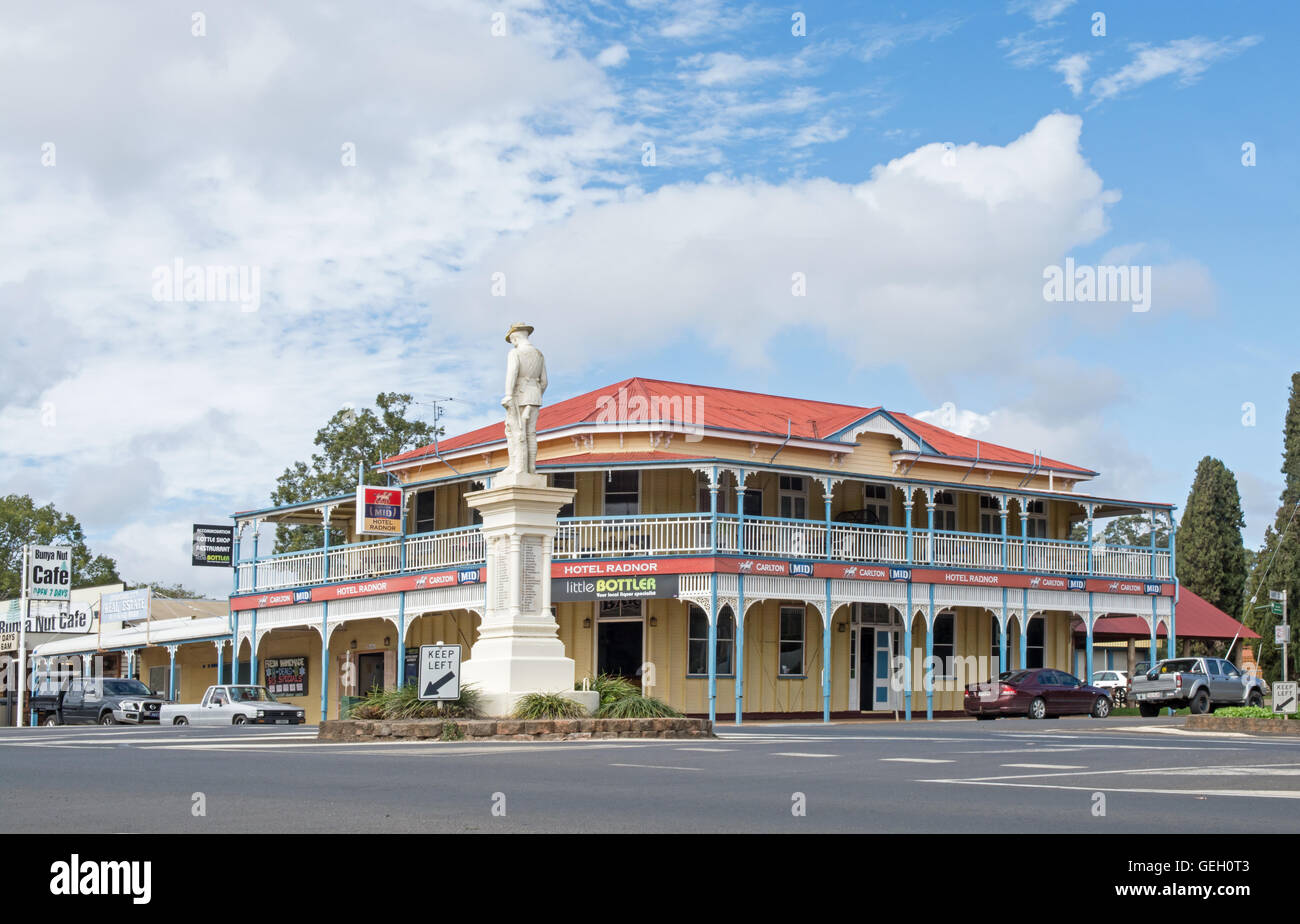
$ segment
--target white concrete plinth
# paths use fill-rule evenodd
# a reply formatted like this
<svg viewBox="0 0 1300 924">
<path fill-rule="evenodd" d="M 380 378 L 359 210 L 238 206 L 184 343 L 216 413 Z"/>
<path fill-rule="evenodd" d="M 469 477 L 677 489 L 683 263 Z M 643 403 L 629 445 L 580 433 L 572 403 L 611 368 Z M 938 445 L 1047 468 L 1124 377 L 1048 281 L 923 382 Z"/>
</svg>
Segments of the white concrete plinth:
<svg viewBox="0 0 1300 924">
<path fill-rule="evenodd" d="M 503 473 L 494 487 L 466 494 L 467 503 L 481 512 L 486 551 L 486 610 L 469 657 L 462 665 L 462 682 L 476 685 L 482 693 L 485 713 L 508 716 L 521 696 L 533 692 L 562 693 L 595 711 L 598 695 L 574 690 L 575 676 L 574 661 L 566 655 L 550 605 L 551 559 L 558 509 L 573 500 L 574 490 L 547 487 L 544 475 Z"/>
</svg>

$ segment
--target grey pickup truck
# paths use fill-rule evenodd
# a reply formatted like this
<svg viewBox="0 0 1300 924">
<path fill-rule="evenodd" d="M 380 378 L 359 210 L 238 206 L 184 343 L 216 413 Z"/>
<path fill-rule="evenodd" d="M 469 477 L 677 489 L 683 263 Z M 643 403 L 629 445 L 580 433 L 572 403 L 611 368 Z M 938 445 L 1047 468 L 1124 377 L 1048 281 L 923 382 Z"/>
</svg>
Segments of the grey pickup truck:
<svg viewBox="0 0 1300 924">
<path fill-rule="evenodd" d="M 1154 717 L 1163 706 L 1178 709 L 1187 707 L 1192 714 L 1211 713 L 1217 706 L 1262 706 L 1264 699 L 1263 680 L 1242 672 L 1227 660 L 1209 657 L 1163 659 L 1155 663 L 1147 672 L 1132 678 L 1130 695 L 1143 717 Z"/>
<path fill-rule="evenodd" d="M 157 723 L 161 706 L 168 701 L 166 697 L 155 694 L 139 680 L 122 678 L 74 677 L 61 684 L 34 692 L 30 700 L 30 707 L 37 715 L 37 720 L 40 725 L 95 724 L 107 725 Z"/>
</svg>

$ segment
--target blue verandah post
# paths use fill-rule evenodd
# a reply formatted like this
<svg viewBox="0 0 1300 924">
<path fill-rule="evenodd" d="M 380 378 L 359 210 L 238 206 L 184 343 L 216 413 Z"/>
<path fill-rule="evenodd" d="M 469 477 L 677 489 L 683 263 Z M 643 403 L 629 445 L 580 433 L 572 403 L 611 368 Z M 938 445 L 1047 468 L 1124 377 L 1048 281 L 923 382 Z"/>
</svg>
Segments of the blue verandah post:
<svg viewBox="0 0 1300 924">
<path fill-rule="evenodd" d="M 999 661 L 998 672 L 999 676 L 1008 670 L 1006 665 L 1007 647 L 1007 631 L 1009 626 L 1007 610 L 1008 590 L 1004 587 L 1002 591 L 1002 603 L 1001 624 L 999 632 Z M 1005 542 L 1004 544 L 1004 555 L 1005 553 Z"/>
<path fill-rule="evenodd" d="M 1028 597 L 1028 587 L 1022 590 L 1023 605 L 1020 628 L 1019 655 L 1019 669 L 1024 670 L 1028 668 L 1027 659 L 1027 643 L 1029 616 Z"/>
<path fill-rule="evenodd" d="M 906 588 L 906 602 L 907 610 L 904 621 L 904 662 L 903 666 L 904 680 L 904 703 L 905 720 L 910 721 L 912 709 L 912 660 L 913 656 L 912 637 L 912 627 L 914 616 L 913 608 L 912 585 L 909 578 Z"/>
<path fill-rule="evenodd" d="M 735 665 L 735 721 L 737 725 L 742 724 L 743 700 L 744 642 L 744 619 L 745 609 L 744 586 L 744 575 L 738 575 L 738 611 L 735 615 L 736 624 L 735 639 L 735 653 L 734 657 Z"/>
<path fill-rule="evenodd" d="M 1088 602 L 1089 606 L 1086 633 L 1085 683 L 1091 683 L 1093 674 L 1093 635 L 1094 613 L 1094 593 L 1088 592 Z"/>
<path fill-rule="evenodd" d="M 823 719 L 824 723 L 830 722 L 831 666 L 831 579 L 825 579 L 825 608 L 823 622 L 822 665 Z"/>
<path fill-rule="evenodd" d="M 711 724 L 716 722 L 717 674 L 717 663 L 716 654 L 718 609 L 717 572 L 710 574 L 711 595 L 708 634 L 708 651 L 707 655 L 708 675 L 709 719 Z"/>
<path fill-rule="evenodd" d="M 933 720 L 933 693 L 935 676 L 932 662 L 935 615 L 934 610 L 934 585 L 929 583 L 928 622 L 926 632 L 926 644 L 925 648 L 926 656 L 925 668 L 926 684 L 926 720 Z"/>
</svg>

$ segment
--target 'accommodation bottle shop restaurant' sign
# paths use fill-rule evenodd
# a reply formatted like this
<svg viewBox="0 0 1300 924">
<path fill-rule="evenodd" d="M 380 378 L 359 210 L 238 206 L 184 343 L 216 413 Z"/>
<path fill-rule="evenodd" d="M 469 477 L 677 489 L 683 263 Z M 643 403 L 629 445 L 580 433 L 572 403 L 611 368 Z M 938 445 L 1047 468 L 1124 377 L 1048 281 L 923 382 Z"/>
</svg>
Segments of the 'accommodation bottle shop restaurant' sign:
<svg viewBox="0 0 1300 924">
<path fill-rule="evenodd" d="M 192 538 L 192 566 L 231 567 L 233 563 L 234 526 L 194 524 Z"/>
<path fill-rule="evenodd" d="M 356 504 L 358 534 L 390 536 L 398 536 L 401 532 L 401 515 L 402 493 L 399 488 L 360 485 L 357 489 Z"/>
</svg>

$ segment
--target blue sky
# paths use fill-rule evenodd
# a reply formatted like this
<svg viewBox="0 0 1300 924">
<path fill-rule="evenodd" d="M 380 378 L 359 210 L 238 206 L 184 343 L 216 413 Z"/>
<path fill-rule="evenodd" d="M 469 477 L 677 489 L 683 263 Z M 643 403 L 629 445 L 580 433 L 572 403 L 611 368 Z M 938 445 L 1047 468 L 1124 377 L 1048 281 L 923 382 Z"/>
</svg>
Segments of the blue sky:
<svg viewBox="0 0 1300 924">
<path fill-rule="evenodd" d="M 188 526 L 264 504 L 281 469 L 310 453 L 312 433 L 339 406 L 369 404 L 381 389 L 455 397 L 445 422 L 453 433 L 496 417 L 505 324 L 527 319 L 551 362 L 553 400 L 636 374 L 934 414 L 948 403 L 957 430 L 1103 471 L 1093 490 L 1183 504 L 1197 460 L 1218 455 L 1238 474 L 1253 546 L 1278 502 L 1281 419 L 1296 358 L 1291 275 L 1297 209 L 1296 13 L 1292 5 L 1152 2 L 1105 10 L 1105 35 L 1093 35 L 1095 6 L 1061 0 L 947 4 L 803 3 L 782 7 L 722 0 L 543 3 L 407 2 L 384 5 L 233 2 L 194 18 L 162 0 L 147 0 L 125 13 L 88 2 L 10 4 L 0 42 L 0 82 L 22 90 L 0 100 L 0 254 L 0 309 L 10 334 L 0 346 L 0 491 L 27 493 L 79 515 L 96 548 L 117 556 L 128 578 L 179 581 L 220 593 L 224 578 L 188 568 Z M 1110 303 L 1064 304 L 1042 299 L 1043 269 L 1065 261 L 1152 267 L 1151 310 Z M 218 301 L 158 301 L 151 273 L 179 258 L 187 263 L 255 266 L 261 273 L 257 311 Z M 790 295 L 793 272 L 805 273 L 808 295 Z M 791 35 L 792 13 L 805 15 L 806 36 Z M 1242 166 L 1243 143 L 1255 144 L 1256 167 Z M 506 295 L 490 295 L 492 274 L 503 273 Z M 1242 426 L 1244 403 L 1255 404 L 1257 425 Z"/>
</svg>

